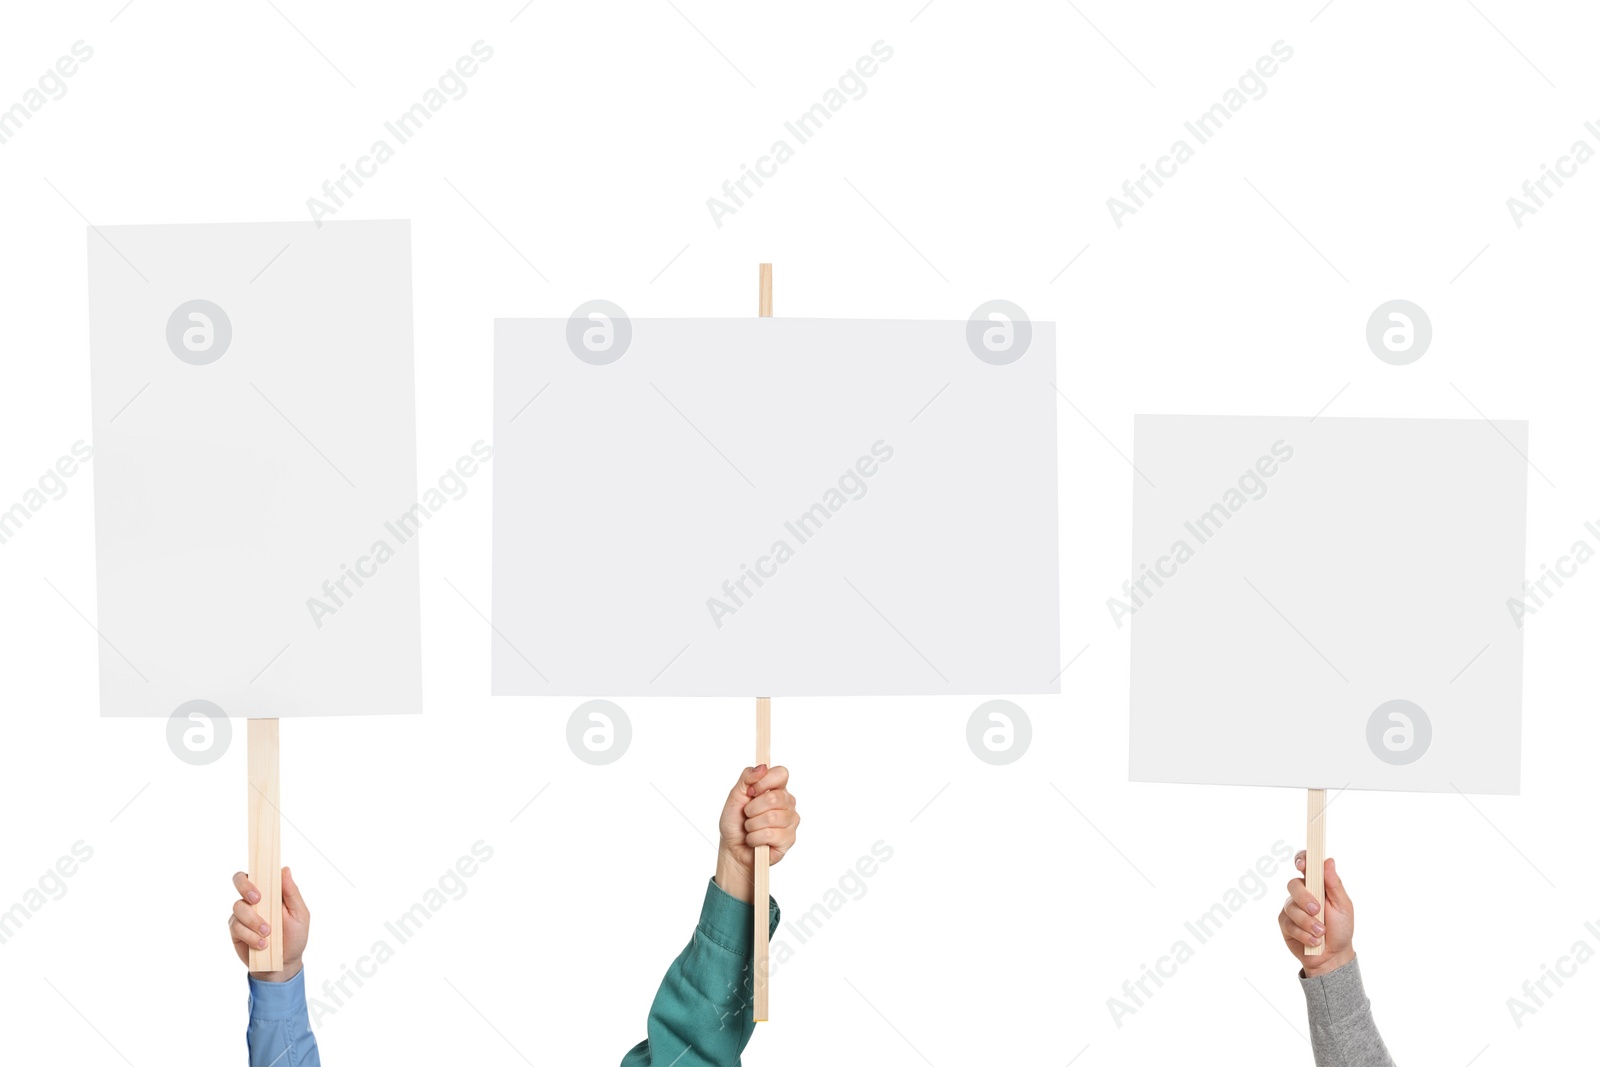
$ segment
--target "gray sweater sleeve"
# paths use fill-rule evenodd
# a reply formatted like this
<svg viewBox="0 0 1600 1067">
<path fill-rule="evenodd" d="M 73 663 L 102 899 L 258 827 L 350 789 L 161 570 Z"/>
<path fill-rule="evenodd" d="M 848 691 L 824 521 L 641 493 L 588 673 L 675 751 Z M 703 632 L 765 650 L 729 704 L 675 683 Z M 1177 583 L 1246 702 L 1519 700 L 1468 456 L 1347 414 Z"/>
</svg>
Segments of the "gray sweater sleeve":
<svg viewBox="0 0 1600 1067">
<path fill-rule="evenodd" d="M 1395 1067 L 1373 1020 L 1370 1003 L 1364 992 L 1357 959 L 1348 964 L 1320 977 L 1307 978 L 1302 971 L 1301 984 L 1306 997 L 1314 1057 L 1317 1067 Z"/>
</svg>

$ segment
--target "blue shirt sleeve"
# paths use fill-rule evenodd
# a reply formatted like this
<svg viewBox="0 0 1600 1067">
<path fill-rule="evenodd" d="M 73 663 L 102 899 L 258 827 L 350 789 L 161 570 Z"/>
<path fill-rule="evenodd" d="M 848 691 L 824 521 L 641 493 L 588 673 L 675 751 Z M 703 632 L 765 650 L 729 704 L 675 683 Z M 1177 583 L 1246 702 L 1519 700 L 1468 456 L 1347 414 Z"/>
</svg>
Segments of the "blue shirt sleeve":
<svg viewBox="0 0 1600 1067">
<path fill-rule="evenodd" d="M 250 1001 L 247 1040 L 250 1067 L 320 1067 L 320 1057 L 315 1037 L 311 1030 L 302 971 L 288 981 L 276 983 L 249 978 Z"/>
</svg>

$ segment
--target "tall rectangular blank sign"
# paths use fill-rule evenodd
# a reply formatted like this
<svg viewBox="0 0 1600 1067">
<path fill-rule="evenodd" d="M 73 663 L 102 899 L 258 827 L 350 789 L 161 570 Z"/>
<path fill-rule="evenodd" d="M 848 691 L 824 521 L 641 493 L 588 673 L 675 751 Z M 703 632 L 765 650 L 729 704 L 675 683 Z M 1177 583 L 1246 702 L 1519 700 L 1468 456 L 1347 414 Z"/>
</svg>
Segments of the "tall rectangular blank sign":
<svg viewBox="0 0 1600 1067">
<path fill-rule="evenodd" d="M 737 696 L 888 695 L 1056 692 L 1059 669 L 1054 326 L 1036 322 L 1023 356 L 1002 366 L 975 356 L 966 322 L 784 319 L 634 320 L 602 316 L 569 320 L 500 320 L 496 326 L 493 678 L 497 694 Z M 584 346 L 597 340 L 626 349 L 599 359 Z"/>
<path fill-rule="evenodd" d="M 1136 420 L 1133 581 L 1122 599 L 1132 626 L 1131 778 L 1146 781 L 1515 794 L 1519 787 L 1522 633 L 1507 602 L 1523 595 L 1527 467 L 1527 423 L 1450 420 L 1141 416 Z"/>
<path fill-rule="evenodd" d="M 207 701 L 234 718 L 421 711 L 417 536 L 429 511 L 417 488 L 408 223 L 376 222 L 104 227 L 88 234 L 101 702 L 103 715 L 167 715 L 189 701 Z"/>
</svg>

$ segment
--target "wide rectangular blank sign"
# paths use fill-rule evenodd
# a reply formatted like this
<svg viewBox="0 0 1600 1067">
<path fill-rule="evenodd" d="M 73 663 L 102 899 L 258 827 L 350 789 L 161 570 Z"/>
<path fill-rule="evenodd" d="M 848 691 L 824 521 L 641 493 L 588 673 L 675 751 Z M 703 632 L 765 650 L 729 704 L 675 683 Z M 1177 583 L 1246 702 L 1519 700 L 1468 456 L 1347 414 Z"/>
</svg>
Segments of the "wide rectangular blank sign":
<svg viewBox="0 0 1600 1067">
<path fill-rule="evenodd" d="M 1142 416 L 1136 419 L 1133 580 L 1119 599 L 1132 628 L 1131 778 L 1145 781 L 1514 794 L 1519 787 L 1522 635 L 1507 602 L 1523 595 L 1527 467 L 1527 423 L 1451 420 Z"/>
<path fill-rule="evenodd" d="M 1060 665 L 1053 324 L 1033 323 L 1022 356 L 1001 365 L 974 355 L 968 322 L 751 319 L 627 321 L 614 311 L 566 320 L 501 320 L 496 323 L 493 679 L 496 694 L 746 696 L 1034 693 L 1057 692 Z"/>
<path fill-rule="evenodd" d="M 417 486 L 408 222 L 103 227 L 88 234 L 101 703 L 103 715 L 167 715 L 190 701 L 207 701 L 234 718 L 420 711 L 418 536 L 432 507 Z"/>
</svg>

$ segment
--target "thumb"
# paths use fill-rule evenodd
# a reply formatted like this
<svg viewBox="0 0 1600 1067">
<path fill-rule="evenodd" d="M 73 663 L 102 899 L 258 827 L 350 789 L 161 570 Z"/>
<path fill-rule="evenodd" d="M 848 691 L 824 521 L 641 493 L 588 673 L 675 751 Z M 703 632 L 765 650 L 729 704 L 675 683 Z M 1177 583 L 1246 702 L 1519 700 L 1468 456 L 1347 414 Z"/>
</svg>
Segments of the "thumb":
<svg viewBox="0 0 1600 1067">
<path fill-rule="evenodd" d="M 302 917 L 309 913 L 303 897 L 292 876 L 290 868 L 286 866 L 282 868 L 281 875 L 282 899 L 285 909 L 294 915 Z"/>
<path fill-rule="evenodd" d="M 1329 903 L 1341 911 L 1347 911 L 1349 907 L 1349 900 L 1341 879 L 1337 871 L 1334 858 L 1327 858 L 1324 864 L 1324 885 L 1327 898 Z"/>
</svg>

